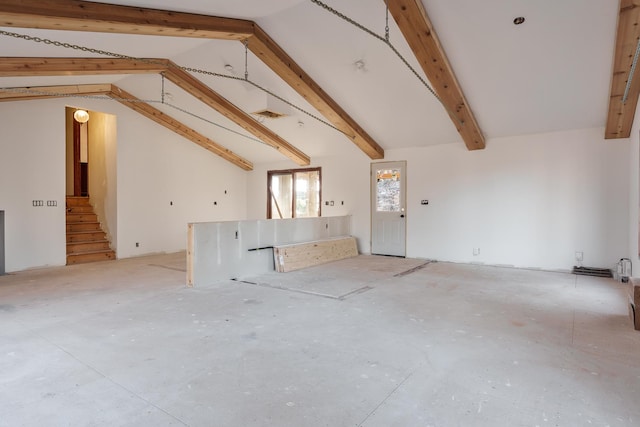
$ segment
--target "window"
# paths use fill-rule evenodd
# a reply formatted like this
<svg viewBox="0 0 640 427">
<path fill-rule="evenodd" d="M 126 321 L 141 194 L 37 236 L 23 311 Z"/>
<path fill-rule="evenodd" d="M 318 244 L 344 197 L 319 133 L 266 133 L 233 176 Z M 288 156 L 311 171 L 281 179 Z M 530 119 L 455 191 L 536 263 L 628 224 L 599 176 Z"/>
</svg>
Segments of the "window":
<svg viewBox="0 0 640 427">
<path fill-rule="evenodd" d="M 376 198 L 376 210 L 379 212 L 400 212 L 401 208 L 400 199 L 401 187 L 401 183 L 400 179 L 401 171 L 400 169 L 381 169 L 376 172 L 377 185 Z"/>
<path fill-rule="evenodd" d="M 268 188 L 267 219 L 317 217 L 321 216 L 321 168 L 309 168 L 305 169 L 269 171 L 267 183 Z"/>
</svg>

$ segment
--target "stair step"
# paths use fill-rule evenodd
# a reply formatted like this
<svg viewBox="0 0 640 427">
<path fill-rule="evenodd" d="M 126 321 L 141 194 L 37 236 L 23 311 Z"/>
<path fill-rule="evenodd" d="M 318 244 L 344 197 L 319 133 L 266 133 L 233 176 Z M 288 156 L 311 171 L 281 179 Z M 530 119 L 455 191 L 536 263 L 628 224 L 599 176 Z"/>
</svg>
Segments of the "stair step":
<svg viewBox="0 0 640 427">
<path fill-rule="evenodd" d="M 81 197 L 67 196 L 66 199 L 66 205 L 67 207 L 78 206 L 90 206 L 90 202 L 88 197 Z"/>
<path fill-rule="evenodd" d="M 107 250 L 111 249 L 107 240 L 100 240 L 96 241 L 92 241 L 69 243 L 67 245 L 67 255 L 87 253 L 91 252 Z"/>
<path fill-rule="evenodd" d="M 116 258 L 114 251 L 110 250 L 105 250 L 101 251 L 88 252 L 79 254 L 67 254 L 67 265 L 93 262 L 100 261 L 112 260 Z"/>
<path fill-rule="evenodd" d="M 97 231 L 85 231 L 67 232 L 67 243 L 74 243 L 92 241 L 99 241 L 106 240 L 106 234 L 102 231 Z"/>
<path fill-rule="evenodd" d="M 68 196 L 66 199 L 66 215 L 67 265 L 110 260 L 116 259 L 115 253 L 110 247 L 110 243 L 107 238 L 90 203 L 89 197 L 78 197 Z"/>
<path fill-rule="evenodd" d="M 82 223 L 68 223 L 66 226 L 66 231 L 69 232 L 96 231 L 102 231 L 101 227 L 99 222 L 84 222 Z"/>
<path fill-rule="evenodd" d="M 93 212 L 94 214 L 93 207 L 89 205 L 87 206 L 67 206 L 66 210 L 67 214 L 78 214 L 87 213 L 92 214 Z"/>
<path fill-rule="evenodd" d="M 69 214 L 69 212 L 66 216 L 66 220 L 67 224 L 73 223 L 92 222 L 97 222 L 97 215 L 94 213 L 83 213 L 75 214 L 73 213 Z"/>
</svg>

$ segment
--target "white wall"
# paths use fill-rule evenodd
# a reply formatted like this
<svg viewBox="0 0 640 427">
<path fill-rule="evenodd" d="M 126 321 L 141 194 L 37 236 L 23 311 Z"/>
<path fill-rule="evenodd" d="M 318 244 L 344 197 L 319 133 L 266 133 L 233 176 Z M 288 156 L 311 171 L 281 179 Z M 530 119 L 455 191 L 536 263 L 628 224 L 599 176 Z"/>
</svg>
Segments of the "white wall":
<svg viewBox="0 0 640 427">
<path fill-rule="evenodd" d="M 140 117 L 134 119 L 118 117 L 118 257 L 128 257 L 157 252 L 171 252 L 185 249 L 187 223 L 244 219 L 246 214 L 246 172 L 191 142 L 178 136 L 158 125 Z M 152 125 L 141 126 L 142 121 L 148 122 Z M 135 247 L 137 241 L 141 246 Z"/>
<path fill-rule="evenodd" d="M 117 254 L 120 258 L 159 252 L 168 252 L 186 249 L 187 222 L 245 219 L 246 211 L 246 172 L 138 114 L 115 102 L 86 99 L 76 106 L 117 116 Z M 8 272 L 50 265 L 64 265 L 66 261 L 65 232 L 65 107 L 69 101 L 61 99 L 0 103 L 0 125 L 3 131 L 0 143 L 0 210 L 5 210 L 6 248 L 6 268 Z M 34 200 L 57 200 L 58 208 L 32 207 L 30 202 Z"/>
<path fill-rule="evenodd" d="M 90 119 L 87 124 L 88 128 L 89 181 L 88 188 L 91 203 L 101 225 L 107 236 L 112 248 L 117 251 L 117 120 L 116 116 L 89 110 Z"/>
<path fill-rule="evenodd" d="M 604 141 L 602 128 L 488 140 L 486 150 L 470 152 L 461 144 L 448 144 L 429 147 L 386 151 L 385 160 L 407 160 L 408 179 L 407 232 L 407 256 L 447 261 L 487 263 L 539 268 L 569 270 L 575 263 L 575 250 L 584 252 L 583 266 L 609 267 L 628 254 L 629 180 L 629 140 Z M 369 173 L 369 158 L 345 150 L 345 156 L 315 159 L 313 165 L 323 167 L 323 201 L 335 200 L 337 205 L 329 209 L 323 204 L 323 215 L 353 215 L 353 234 L 358 238 L 360 252 L 370 252 Z M 249 176 L 248 193 L 251 203 L 248 209 L 248 218 L 264 218 L 266 214 L 266 170 L 293 167 L 281 163 L 261 165 Z M 480 255 L 473 256 L 473 247 L 480 248 Z M 429 206 L 420 205 L 421 199 L 429 199 Z M 344 197 L 346 206 L 338 205 Z"/>
<path fill-rule="evenodd" d="M 0 104 L 0 125 L 2 132 L 0 139 L 0 210 L 5 210 L 5 251 L 6 271 L 10 272 L 38 266 L 64 265 L 66 261 L 65 228 L 65 110 L 63 105 L 53 99 L 38 102 L 39 107 L 33 109 L 34 101 L 25 101 Z M 32 207 L 32 200 L 43 200 L 45 207 Z M 52 200 L 57 201 L 57 207 L 47 207 L 46 202 Z"/>
<path fill-rule="evenodd" d="M 423 150 L 399 150 L 389 153 L 387 158 L 408 159 L 408 226 L 409 234 L 407 250 L 409 256 L 464 262 L 474 262 L 554 269 L 570 269 L 575 263 L 575 251 L 584 252 L 583 266 L 611 267 L 618 259 L 627 255 L 628 239 L 628 168 L 629 144 L 627 140 L 603 141 L 603 128 L 488 140 L 487 150 L 469 153 L 462 145 L 443 145 Z M 429 199 L 429 206 L 420 206 L 420 199 Z M 473 247 L 480 248 L 480 255 L 473 256 Z"/>
</svg>

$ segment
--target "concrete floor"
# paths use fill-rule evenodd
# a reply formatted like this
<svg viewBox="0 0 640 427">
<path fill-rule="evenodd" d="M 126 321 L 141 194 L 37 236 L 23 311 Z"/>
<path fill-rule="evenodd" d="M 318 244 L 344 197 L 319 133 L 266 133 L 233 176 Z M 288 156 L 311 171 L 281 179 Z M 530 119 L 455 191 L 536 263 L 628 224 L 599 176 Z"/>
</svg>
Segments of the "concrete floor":
<svg viewBox="0 0 640 427">
<path fill-rule="evenodd" d="M 567 274 L 500 268 L 364 256 L 298 272 L 270 274 L 191 289 L 185 287 L 184 253 L 24 272 L 0 277 L 0 426 L 276 426 L 280 427 L 335 426 L 640 426 L 640 332 L 633 331 L 628 318 L 624 285 L 614 281 Z"/>
</svg>

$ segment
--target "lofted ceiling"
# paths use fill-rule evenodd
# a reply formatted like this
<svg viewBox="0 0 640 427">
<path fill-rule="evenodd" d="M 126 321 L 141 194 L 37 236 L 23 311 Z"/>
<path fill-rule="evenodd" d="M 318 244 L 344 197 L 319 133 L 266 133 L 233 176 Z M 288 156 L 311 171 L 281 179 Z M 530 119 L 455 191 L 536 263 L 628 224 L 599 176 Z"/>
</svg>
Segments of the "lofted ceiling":
<svg viewBox="0 0 640 427">
<path fill-rule="evenodd" d="M 619 5 L 614 1 L 592 0 L 484 0 L 421 0 L 466 100 L 466 105 L 485 139 L 516 135 L 606 126 Z M 308 0 L 207 0 L 180 0 L 111 0 L 106 3 L 194 13 L 255 21 L 362 129 L 383 150 L 444 144 L 466 144 L 445 108 L 383 42 L 363 32 Z M 134 57 L 169 59 L 180 65 L 243 78 L 245 71 L 245 48 L 240 41 L 2 27 L 3 30 L 105 50 Z M 282 154 L 269 146 L 213 125 L 211 121 L 252 138 L 256 135 L 193 97 L 166 79 L 163 85 L 173 104 L 193 114 L 187 114 L 157 103 L 152 106 L 254 163 L 282 160 Z M 289 106 L 285 118 L 264 120 L 261 124 L 313 159 L 349 150 L 367 156 L 345 134 Z M 0 88 L 30 86 L 111 83 L 143 100 L 160 100 L 163 81 L 159 74 L 116 74 L 0 77 Z M 277 101 L 257 88 L 242 81 L 199 74 L 194 77 L 249 114 Z M 246 57 L 250 80 L 327 122 L 320 112 L 250 51 Z M 386 8 L 383 0 L 325 0 L 327 4 L 380 35 L 384 36 Z M 0 35 L 0 57 L 100 57 L 93 54 Z M 422 77 L 425 73 L 394 18 L 398 18 L 394 9 L 389 21 L 390 41 Z M 83 99 L 70 98 L 68 104 L 82 107 Z M 512 19 L 523 15 L 527 20 L 517 27 Z"/>
</svg>

